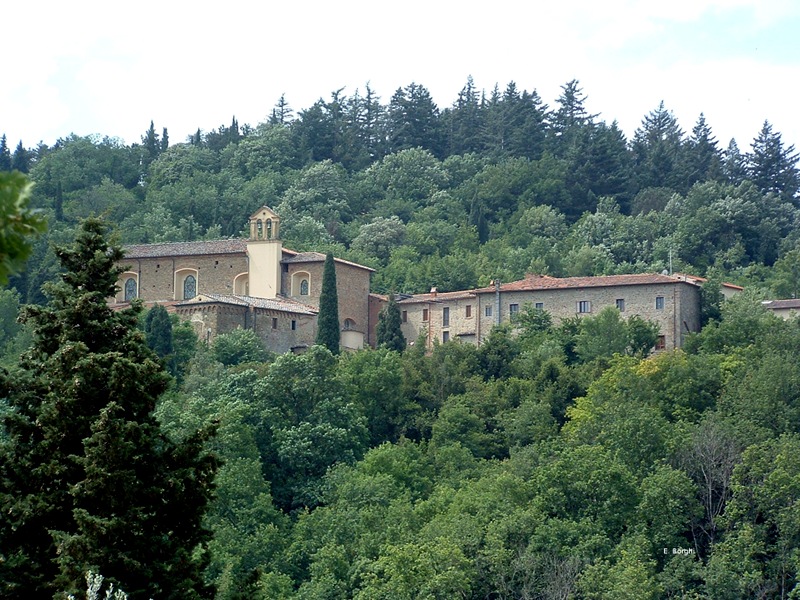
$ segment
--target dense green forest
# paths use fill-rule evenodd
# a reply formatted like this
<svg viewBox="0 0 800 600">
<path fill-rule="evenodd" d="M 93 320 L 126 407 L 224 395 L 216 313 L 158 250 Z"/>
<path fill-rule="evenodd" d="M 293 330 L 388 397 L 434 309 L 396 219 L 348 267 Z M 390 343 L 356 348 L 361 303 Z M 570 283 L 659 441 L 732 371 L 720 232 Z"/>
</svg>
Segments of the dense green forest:
<svg viewBox="0 0 800 600">
<path fill-rule="evenodd" d="M 290 249 L 327 251 L 375 267 L 373 290 L 386 293 L 469 288 L 498 278 L 508 282 L 529 272 L 582 275 L 681 270 L 710 278 L 704 290 L 704 328 L 680 350 L 647 357 L 647 323 L 623 320 L 615 309 L 556 324 L 542 311 L 524 310 L 512 327 L 498 327 L 480 348 L 460 343 L 395 346 L 338 355 L 319 345 L 302 355 L 267 356 L 253 332 L 240 330 L 201 344 L 188 328 L 154 308 L 139 320 L 142 334 L 172 379 L 154 409 L 159 425 L 177 445 L 212 426 L 217 432 L 204 446 L 220 460 L 215 495 L 203 522 L 211 534 L 205 576 L 219 598 L 296 600 L 513 599 L 800 598 L 800 320 L 780 321 L 760 305 L 764 297 L 796 297 L 800 285 L 799 158 L 767 121 L 743 151 L 732 141 L 722 148 L 702 115 L 686 134 L 663 103 L 646 115 L 632 139 L 585 110 L 586 97 L 576 80 L 565 84 L 554 108 L 512 84 L 485 95 L 469 80 L 451 107 L 439 109 L 420 84 L 399 89 L 385 105 L 369 90 L 346 97 L 339 91 L 296 114 L 282 98 L 267 123 L 223 126 L 175 145 L 151 123 L 140 144 L 125 145 L 115 139 L 67 137 L 50 148 L 0 147 L 0 170 L 16 167 L 34 180 L 33 203 L 48 215 L 49 226 L 24 270 L 0 294 L 1 360 L 13 374 L 18 355 L 42 335 L 15 321 L 20 304 L 45 302 L 40 285 L 56 279 L 60 265 L 49 244 L 72 242 L 82 218 L 102 214 L 115 225 L 122 243 L 191 240 L 241 235 L 249 214 L 264 203 L 281 214 L 283 239 Z M 744 294 L 722 302 L 717 284 L 723 279 L 746 286 Z"/>
<path fill-rule="evenodd" d="M 25 148 L 20 141 L 13 153 L 3 137 L 0 148 L 0 170 L 11 167 L 28 173 L 35 183 L 33 205 L 49 211 L 50 233 L 41 239 L 27 270 L 12 282 L 26 302 L 41 302 L 40 285 L 53 277 L 58 263 L 47 248 L 72 238 L 79 219 L 100 213 L 118 226 L 123 244 L 240 236 L 252 211 L 266 204 L 281 214 L 285 244 L 292 249 L 327 251 L 377 268 L 372 287 L 377 292 L 423 292 L 435 285 L 442 291 L 473 287 L 497 278 L 509 282 L 531 271 L 555 275 L 591 275 L 664 270 L 672 257 L 674 268 L 705 276 L 710 269 L 736 283 L 768 287 L 775 296 L 788 297 L 797 291 L 782 275 L 797 269 L 799 175 L 795 147 L 784 143 L 769 121 L 741 151 L 735 140 L 720 145 L 702 114 L 686 133 L 663 103 L 646 115 L 630 141 L 614 123 L 607 123 L 586 112 L 586 96 L 577 81 L 567 82 L 553 107 L 546 106 L 535 91 L 519 90 L 513 82 L 486 95 L 469 80 L 452 106 L 439 110 L 424 87 L 415 83 L 397 90 L 386 105 L 370 90 L 347 97 L 340 90 L 296 114 L 282 97 L 265 123 L 240 126 L 234 117 L 230 125 L 192 135 L 186 142 L 171 145 L 166 127 L 159 133 L 152 122 L 137 144 L 126 145 L 113 138 L 67 137 L 50 147 Z"/>
</svg>

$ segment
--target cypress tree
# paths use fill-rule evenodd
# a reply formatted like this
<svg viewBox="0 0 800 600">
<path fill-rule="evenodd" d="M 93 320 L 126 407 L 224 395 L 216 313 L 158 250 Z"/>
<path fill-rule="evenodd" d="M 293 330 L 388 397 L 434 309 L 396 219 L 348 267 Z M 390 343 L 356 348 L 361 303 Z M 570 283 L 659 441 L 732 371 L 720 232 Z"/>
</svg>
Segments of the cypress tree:
<svg viewBox="0 0 800 600">
<path fill-rule="evenodd" d="M 326 347 L 334 354 L 338 354 L 340 350 L 340 328 L 338 310 L 338 299 L 335 266 L 333 256 L 329 251 L 324 264 L 323 275 L 318 317 L 316 343 Z"/>
<path fill-rule="evenodd" d="M 22 318 L 33 325 L 35 346 L 21 358 L 19 371 L 0 375 L 0 392 L 11 408 L 4 420 L 6 437 L 0 448 L 0 596 L 7 598 L 43 598 L 64 592 L 76 594 L 84 588 L 84 574 L 91 568 L 128 593 L 130 598 L 199 598 L 211 595 L 202 580 L 207 532 L 200 524 L 211 494 L 216 460 L 201 449 L 208 432 L 194 434 L 178 444 L 163 434 L 153 413 L 157 399 L 170 380 L 136 326 L 142 306 L 136 302 L 131 310 L 114 312 L 105 301 L 115 294 L 122 250 L 106 240 L 106 226 L 95 218 L 84 223 L 73 246 L 55 250 L 65 271 L 58 283 L 47 284 L 48 306 L 25 308 Z"/>
<path fill-rule="evenodd" d="M 404 351 L 406 347 L 406 340 L 401 330 L 401 317 L 400 310 L 396 302 L 394 295 L 390 293 L 388 304 L 380 313 L 376 329 L 377 345 L 381 347 L 400 352 Z"/>
</svg>

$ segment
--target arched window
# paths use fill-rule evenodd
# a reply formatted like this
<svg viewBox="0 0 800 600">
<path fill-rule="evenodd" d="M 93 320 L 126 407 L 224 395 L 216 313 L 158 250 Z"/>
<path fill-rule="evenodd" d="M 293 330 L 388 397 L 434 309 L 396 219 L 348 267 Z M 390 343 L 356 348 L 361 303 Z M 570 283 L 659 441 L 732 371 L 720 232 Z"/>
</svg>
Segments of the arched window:
<svg viewBox="0 0 800 600">
<path fill-rule="evenodd" d="M 308 279 L 303 279 L 300 283 L 300 295 L 305 296 L 309 295 L 309 284 Z"/>
<path fill-rule="evenodd" d="M 355 329 L 356 324 L 354 320 L 347 318 L 344 322 L 344 329 L 347 330 L 351 330 Z"/>
<path fill-rule="evenodd" d="M 129 302 L 137 297 L 137 281 L 133 278 L 129 278 L 125 281 L 124 288 L 124 301 Z"/>
<path fill-rule="evenodd" d="M 196 296 L 197 292 L 197 285 L 196 278 L 192 275 L 187 275 L 183 283 L 183 299 L 190 299 Z"/>
<path fill-rule="evenodd" d="M 263 237 L 263 224 L 262 222 L 259 218 L 257 221 L 257 239 L 262 239 Z"/>
<path fill-rule="evenodd" d="M 273 223 L 271 219 L 267 219 L 266 224 L 266 239 L 272 239 L 273 235 Z"/>
</svg>

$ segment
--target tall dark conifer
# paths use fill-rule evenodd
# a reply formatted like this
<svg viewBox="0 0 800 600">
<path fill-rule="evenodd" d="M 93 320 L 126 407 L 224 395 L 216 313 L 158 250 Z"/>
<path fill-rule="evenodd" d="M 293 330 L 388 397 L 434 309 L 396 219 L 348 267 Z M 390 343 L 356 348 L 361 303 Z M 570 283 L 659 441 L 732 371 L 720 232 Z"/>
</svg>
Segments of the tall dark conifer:
<svg viewBox="0 0 800 600">
<path fill-rule="evenodd" d="M 22 173 L 28 173 L 30 170 L 31 157 L 30 153 L 23 145 L 22 141 L 20 140 L 12 156 L 11 169 L 20 171 Z"/>
<path fill-rule="evenodd" d="M 0 171 L 10 171 L 12 164 L 11 154 L 9 148 L 7 144 L 7 139 L 4 133 L 0 138 Z"/>
<path fill-rule="evenodd" d="M 406 340 L 401 329 L 401 313 L 393 294 L 390 294 L 388 303 L 384 309 L 380 313 L 376 329 L 377 345 L 381 347 L 400 352 L 406 349 Z"/>
<path fill-rule="evenodd" d="M 759 188 L 764 193 L 772 192 L 789 201 L 795 201 L 800 185 L 800 172 L 797 167 L 799 157 L 793 145 L 784 148 L 780 133 L 773 130 L 772 125 L 766 120 L 761 130 L 752 143 L 752 153 L 748 155 L 748 167 L 750 178 Z"/>
<path fill-rule="evenodd" d="M 84 576 L 88 569 L 98 571 L 126 591 L 131 598 L 201 598 L 211 594 L 203 583 L 203 545 L 209 536 L 200 523 L 211 493 L 216 461 L 202 450 L 204 435 L 192 436 L 178 445 L 163 434 L 153 413 L 157 398 L 167 387 L 168 377 L 136 327 L 140 306 L 119 313 L 110 309 L 105 300 L 115 294 L 122 250 L 106 240 L 106 227 L 100 220 L 85 221 L 73 247 L 56 249 L 65 272 L 58 283 L 47 285 L 48 306 L 28 308 L 22 313 L 35 332 L 35 346 L 22 358 L 19 371 L 0 377 L 0 392 L 12 409 L 4 420 L 7 438 L 0 448 L 0 597 L 9 598 L 47 598 L 63 592 L 76 594 L 85 587 Z"/>
<path fill-rule="evenodd" d="M 338 298 L 335 267 L 333 255 L 328 252 L 324 265 L 318 317 L 316 343 L 326 347 L 334 354 L 338 354 L 340 350 L 340 329 L 338 309 Z"/>
</svg>

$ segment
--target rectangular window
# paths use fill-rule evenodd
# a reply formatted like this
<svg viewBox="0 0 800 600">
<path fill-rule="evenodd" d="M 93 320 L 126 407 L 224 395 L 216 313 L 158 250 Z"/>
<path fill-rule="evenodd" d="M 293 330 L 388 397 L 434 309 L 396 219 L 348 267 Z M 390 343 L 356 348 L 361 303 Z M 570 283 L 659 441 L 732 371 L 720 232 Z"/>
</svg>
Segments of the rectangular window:
<svg viewBox="0 0 800 600">
<path fill-rule="evenodd" d="M 291 323 L 291 330 L 296 330 L 296 320 L 292 320 Z"/>
<path fill-rule="evenodd" d="M 659 335 L 655 346 L 655 350 L 665 350 L 666 348 L 666 343 L 665 336 L 663 335 Z"/>
<path fill-rule="evenodd" d="M 472 307 L 471 305 L 466 305 L 465 308 L 465 316 L 466 318 L 470 318 L 471 317 Z"/>
<path fill-rule="evenodd" d="M 407 322 L 408 314 L 406 310 L 405 310 L 403 311 L 402 312 L 402 322 L 405 323 Z"/>
<path fill-rule="evenodd" d="M 277 329 L 278 323 L 278 319 L 276 318 L 272 318 L 272 329 Z"/>
<path fill-rule="evenodd" d="M 423 322 L 427 322 L 429 319 L 428 309 L 423 309 L 422 314 L 422 318 Z"/>
<path fill-rule="evenodd" d="M 513 318 L 519 313 L 519 304 L 515 303 L 511 303 L 510 305 L 509 303 L 509 313 L 512 319 Z"/>
<path fill-rule="evenodd" d="M 449 307 L 444 307 L 442 311 L 442 326 L 445 327 L 449 326 Z"/>
<path fill-rule="evenodd" d="M 579 301 L 577 304 L 577 312 L 581 314 L 591 313 L 591 301 Z"/>
<path fill-rule="evenodd" d="M 542 302 L 536 302 L 535 305 L 535 309 L 538 310 L 544 310 L 544 303 Z"/>
<path fill-rule="evenodd" d="M 442 331 L 442 342 L 444 343 L 448 342 L 450 338 L 450 334 L 448 331 L 444 331 L 443 333 Z"/>
<path fill-rule="evenodd" d="M 658 310 L 663 310 L 664 308 L 664 297 L 662 296 L 657 296 L 655 300 L 655 308 Z"/>
<path fill-rule="evenodd" d="M 485 308 L 485 315 L 486 317 L 490 317 L 493 316 L 493 308 L 491 305 L 487 305 Z"/>
<path fill-rule="evenodd" d="M 624 312 L 625 310 L 625 300 L 623 299 L 616 299 L 616 307 L 620 312 Z"/>
</svg>

